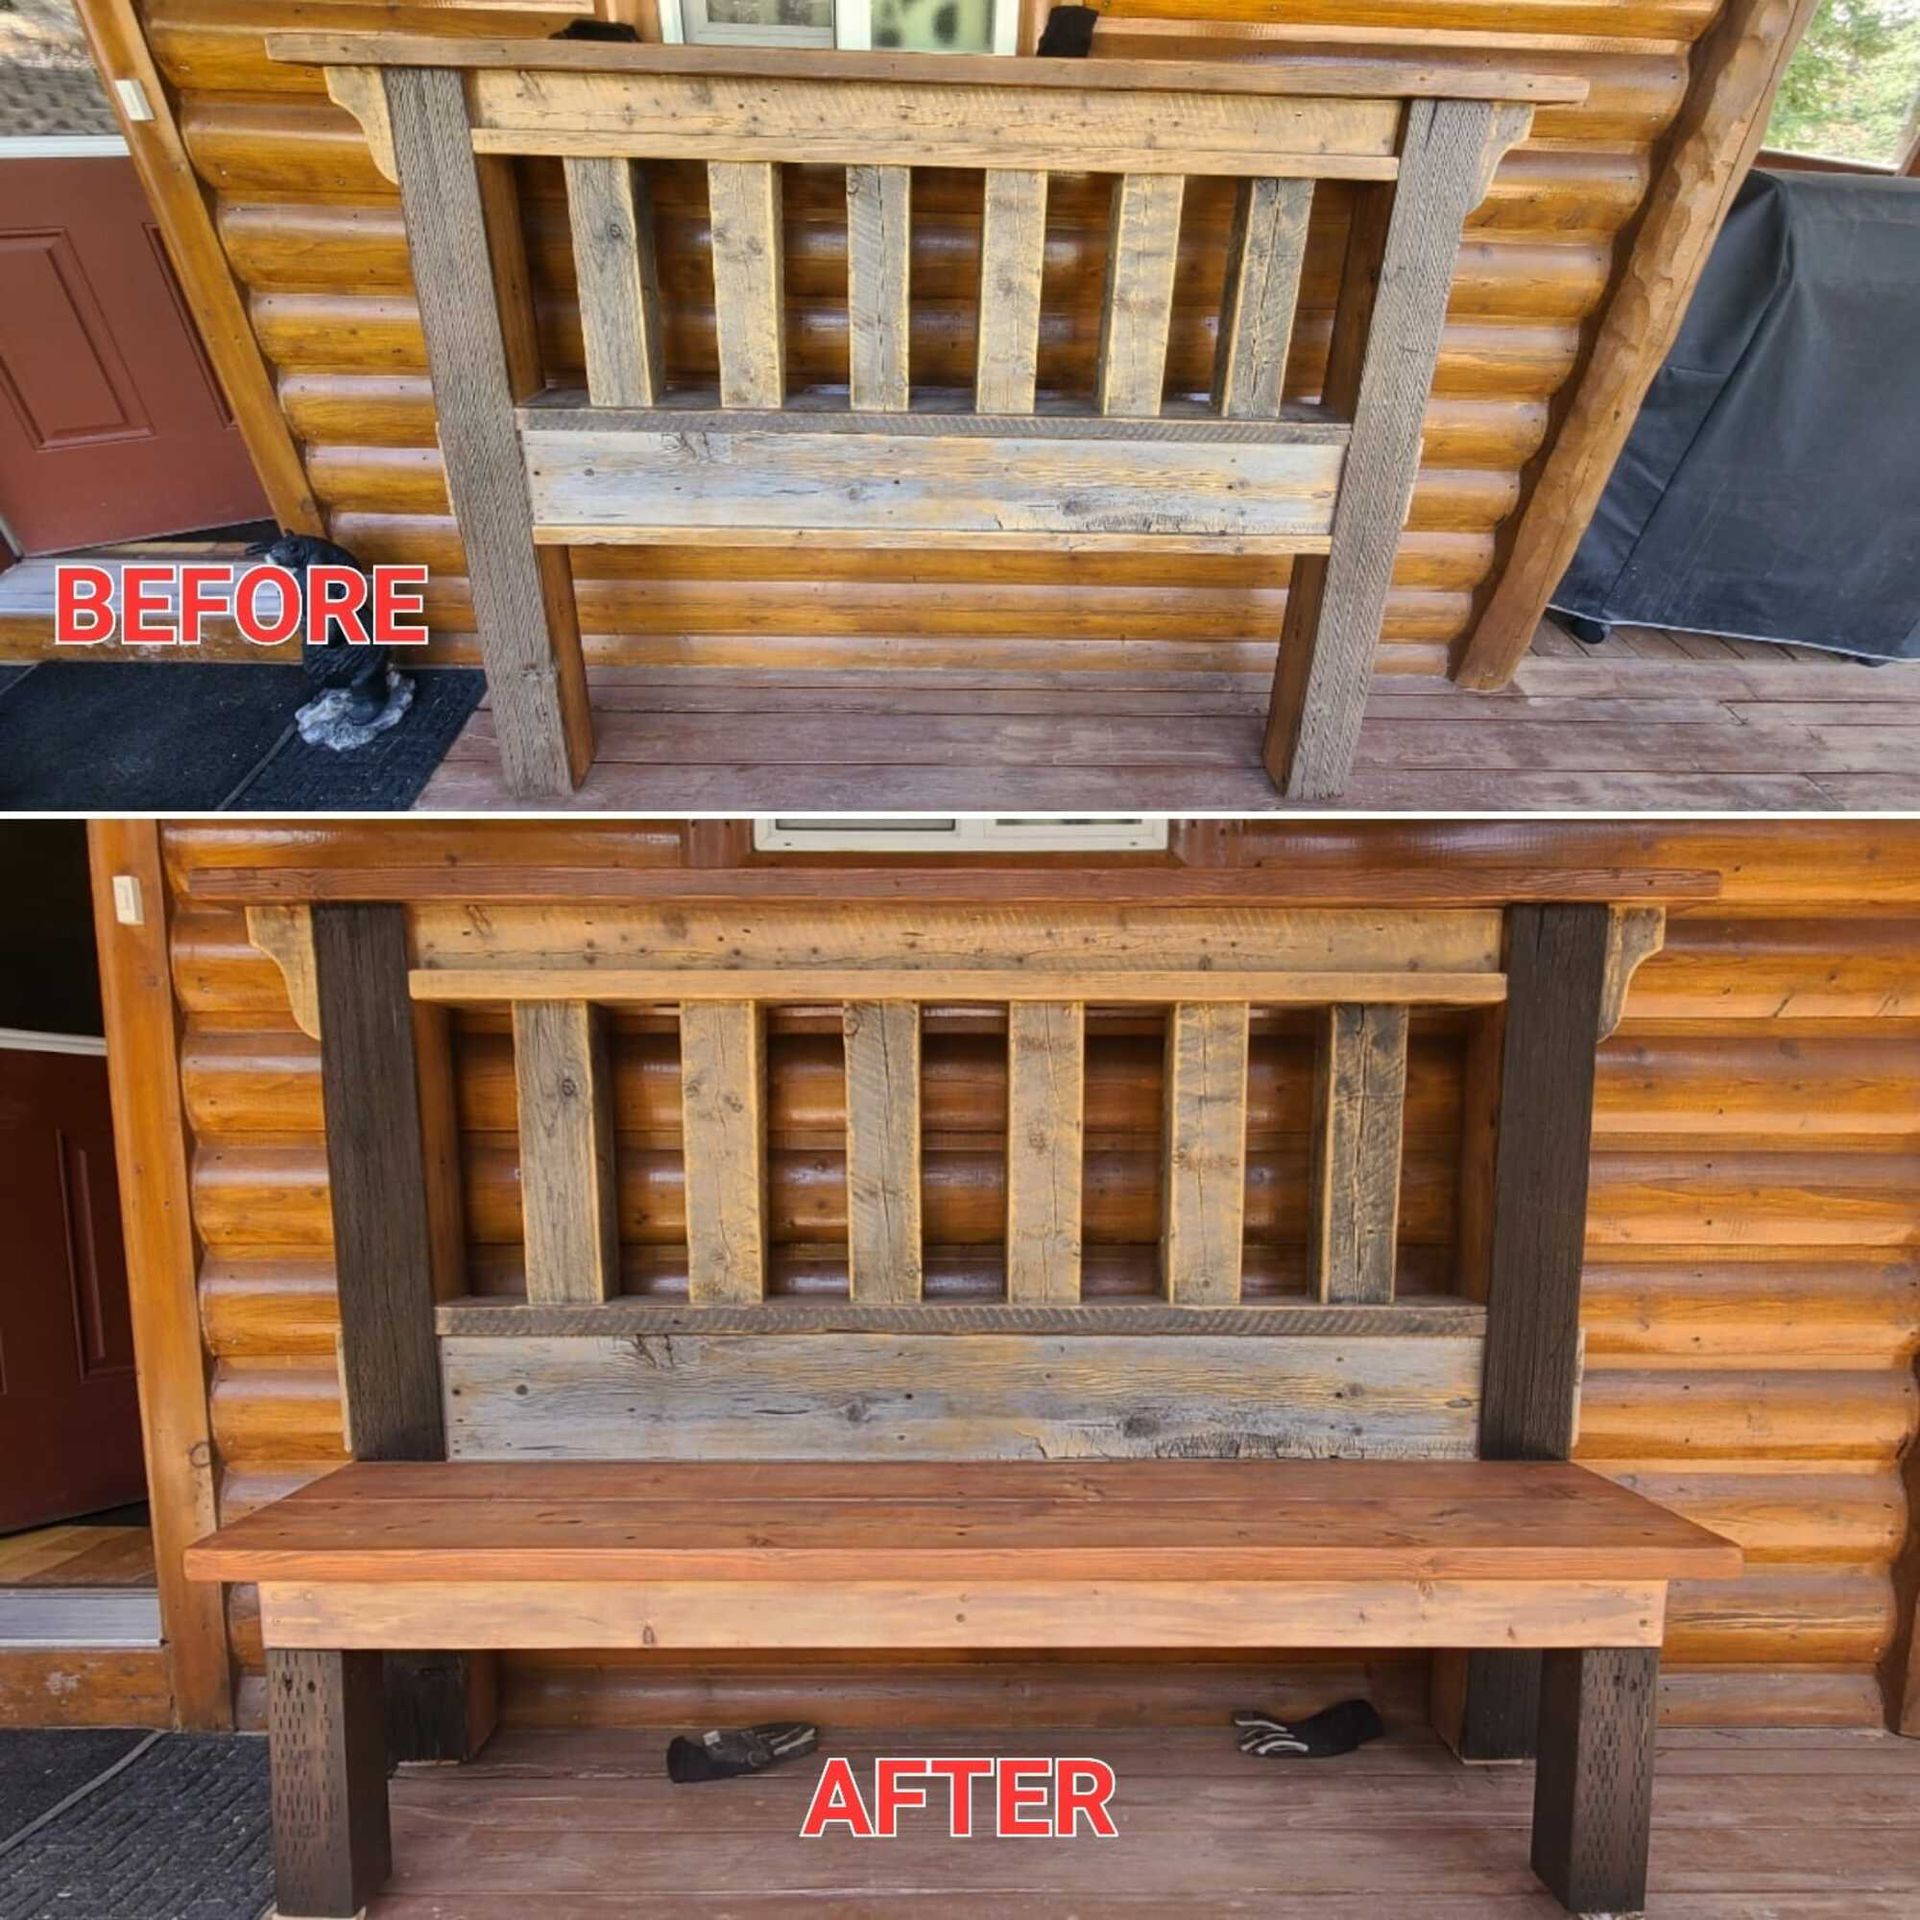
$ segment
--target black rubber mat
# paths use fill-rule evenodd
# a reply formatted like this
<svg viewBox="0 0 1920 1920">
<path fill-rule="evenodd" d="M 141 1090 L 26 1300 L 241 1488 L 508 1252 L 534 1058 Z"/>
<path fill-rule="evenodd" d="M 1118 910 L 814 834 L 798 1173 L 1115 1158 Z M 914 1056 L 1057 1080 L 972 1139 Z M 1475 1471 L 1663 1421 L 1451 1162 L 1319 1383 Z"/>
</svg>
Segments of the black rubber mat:
<svg viewBox="0 0 1920 1920">
<path fill-rule="evenodd" d="M 42 1823 L 0 1844 L 0 1920 L 252 1920 L 264 1913 L 272 1895 L 266 1744 L 258 1738 L 177 1734 L 161 1736 Z"/>
<path fill-rule="evenodd" d="M 0 1730 L 0 1847 L 136 1748 L 147 1736 L 135 1729 L 79 1729 L 71 1730 Z M 4 1866 L 0 1864 L 0 1884 L 4 1884 Z"/>
<path fill-rule="evenodd" d="M 89 661 L 43 663 L 0 687 L 0 808 L 112 812 L 248 810 L 403 810 L 413 803 L 481 697 L 485 679 L 476 669 L 417 672 L 415 706 L 391 732 L 349 755 L 307 746 L 296 733 L 292 716 L 313 690 L 301 668 L 243 664 Z"/>
<path fill-rule="evenodd" d="M 414 702 L 399 725 L 346 755 L 308 745 L 295 736 L 279 749 L 259 772 L 224 804 L 246 811 L 399 810 L 412 806 L 485 693 L 485 676 L 478 670 L 436 669 L 414 673 Z"/>
</svg>

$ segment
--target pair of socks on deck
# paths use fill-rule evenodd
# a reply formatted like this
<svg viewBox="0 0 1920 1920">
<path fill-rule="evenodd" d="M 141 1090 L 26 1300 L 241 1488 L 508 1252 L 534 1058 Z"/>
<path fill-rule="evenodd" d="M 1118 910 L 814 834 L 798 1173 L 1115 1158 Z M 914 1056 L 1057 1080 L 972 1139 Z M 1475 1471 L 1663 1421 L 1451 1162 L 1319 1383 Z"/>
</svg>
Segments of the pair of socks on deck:
<svg viewBox="0 0 1920 1920">
<path fill-rule="evenodd" d="M 676 1736 L 666 1750 L 669 1779 L 678 1784 L 737 1777 L 766 1770 L 784 1760 L 811 1754 L 818 1746 L 818 1727 L 805 1723 L 768 1723 L 740 1729 L 711 1729 L 696 1737 Z M 1349 1699 L 1299 1721 L 1282 1721 L 1257 1710 L 1236 1711 L 1233 1724 L 1240 1729 L 1239 1751 L 1256 1758 L 1325 1758 L 1351 1751 L 1384 1732 L 1379 1713 L 1366 1700 Z"/>
</svg>

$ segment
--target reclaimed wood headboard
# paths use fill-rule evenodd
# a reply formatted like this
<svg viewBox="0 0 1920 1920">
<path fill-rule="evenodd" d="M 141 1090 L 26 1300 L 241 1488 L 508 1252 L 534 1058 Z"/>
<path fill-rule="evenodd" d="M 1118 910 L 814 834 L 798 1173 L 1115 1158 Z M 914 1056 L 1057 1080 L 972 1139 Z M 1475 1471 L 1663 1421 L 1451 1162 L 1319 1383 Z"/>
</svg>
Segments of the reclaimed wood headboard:
<svg viewBox="0 0 1920 1920">
<path fill-rule="evenodd" d="M 1266 764 L 1289 795 L 1324 798 L 1345 784 L 1372 668 L 1462 226 L 1538 104 L 1583 99 L 1585 80 L 1469 61 L 1081 62 L 484 40 L 392 34 L 286 33 L 268 37 L 275 58 L 325 67 L 330 93 L 359 119 L 379 167 L 400 186 L 454 512 L 460 524 L 505 771 L 516 793 L 565 794 L 590 765 L 593 747 L 567 548 L 601 543 L 1191 551 L 1296 555 L 1267 737 Z M 969 169 L 983 182 L 978 350 L 971 392 L 916 387 L 909 368 L 911 171 L 915 166 Z M 846 168 L 850 382 L 847 391 L 788 391 L 780 166 L 800 162 Z M 1037 390 L 1050 173 L 1113 175 L 1108 268 L 1093 392 Z M 698 161 L 707 170 L 718 389 L 673 387 L 642 161 Z M 541 366 L 509 162 L 535 153 L 563 158 L 585 348 L 586 393 L 548 389 Z M 1206 400 L 1164 393 L 1184 182 L 1211 174 L 1239 182 L 1212 390 Z M 1281 401 L 1315 179 L 1360 185 L 1322 395 L 1311 407 Z"/>
<path fill-rule="evenodd" d="M 1579 1371 L 1577 1301 L 1594 1049 L 1618 1018 L 1629 975 L 1661 941 L 1661 908 L 1580 903 L 1406 907 L 1003 905 L 863 899 L 842 900 L 416 901 L 407 906 L 254 903 L 249 923 L 322 1041 L 343 1294 L 356 1261 L 406 1325 L 386 1338 L 427 1353 L 408 1417 L 435 1425 L 434 1450 L 463 1458 L 1555 1457 L 1570 1449 Z M 944 1287 L 923 1223 L 921 1028 L 929 1007 L 996 1009 L 1006 1044 L 1005 1231 L 993 1294 Z M 1088 1007 L 1162 1023 L 1165 1046 L 1159 1237 L 1151 1293 L 1118 1293 L 1099 1278 L 1082 1238 Z M 1464 1156 L 1485 1259 L 1444 1292 L 1400 1292 L 1395 1263 L 1409 1020 L 1426 1011 L 1467 1019 L 1489 1048 Z M 804 1286 L 770 1246 L 766 1040 L 769 1009 L 832 1014 L 844 1045 L 846 1234 L 810 1250 Z M 1274 1008 L 1311 1023 L 1315 1064 L 1306 1294 L 1277 1297 L 1243 1290 L 1250 1031 Z M 510 1020 L 525 1262 L 521 1291 L 475 1296 L 457 1245 L 457 1166 L 447 1145 L 446 1017 Z M 608 1032 L 617 1011 L 676 1026 L 685 1259 L 626 1292 Z M 356 1452 L 369 1439 L 362 1407 L 390 1401 L 389 1355 L 372 1341 L 342 1350 Z"/>
</svg>

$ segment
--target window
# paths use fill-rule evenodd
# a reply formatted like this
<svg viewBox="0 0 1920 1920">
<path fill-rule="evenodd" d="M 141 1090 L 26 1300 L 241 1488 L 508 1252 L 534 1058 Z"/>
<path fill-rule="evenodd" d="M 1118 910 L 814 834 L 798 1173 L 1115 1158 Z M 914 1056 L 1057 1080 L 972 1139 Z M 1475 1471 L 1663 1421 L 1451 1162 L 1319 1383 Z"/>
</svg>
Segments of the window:
<svg viewBox="0 0 1920 1920">
<path fill-rule="evenodd" d="M 754 849 L 760 852 L 827 852 L 968 853 L 1078 851 L 1165 851 L 1170 842 L 1167 817 L 1085 816 L 900 817 L 760 816 L 754 822 Z"/>
<path fill-rule="evenodd" d="M 1013 54 L 1017 47 L 1019 0 L 659 0 L 663 39 L 705 45 L 749 44 L 796 47 Z"/>
</svg>

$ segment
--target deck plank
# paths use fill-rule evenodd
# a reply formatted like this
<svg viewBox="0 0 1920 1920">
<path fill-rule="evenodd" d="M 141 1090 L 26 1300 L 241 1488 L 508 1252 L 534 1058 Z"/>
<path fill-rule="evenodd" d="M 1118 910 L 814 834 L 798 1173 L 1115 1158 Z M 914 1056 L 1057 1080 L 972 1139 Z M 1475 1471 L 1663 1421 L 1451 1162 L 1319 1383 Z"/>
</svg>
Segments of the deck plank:
<svg viewBox="0 0 1920 1920">
<path fill-rule="evenodd" d="M 1030 643 L 1013 643 L 964 666 L 876 671 L 816 667 L 608 666 L 592 673 L 602 758 L 571 804 L 607 810 L 981 808 L 1042 811 L 1232 808 L 1264 813 L 1285 806 L 1257 763 L 1267 678 L 1263 672 L 1153 665 L 1036 669 Z M 1616 809 L 1877 810 L 1920 807 L 1920 663 L 1873 667 L 1801 650 L 1630 630 L 1593 649 L 1548 626 L 1509 690 L 1481 696 L 1430 674 L 1382 673 L 1372 688 L 1353 779 L 1336 806 L 1396 810 Z M 424 808 L 502 806 L 489 711 L 481 709 L 426 790 Z"/>
</svg>

